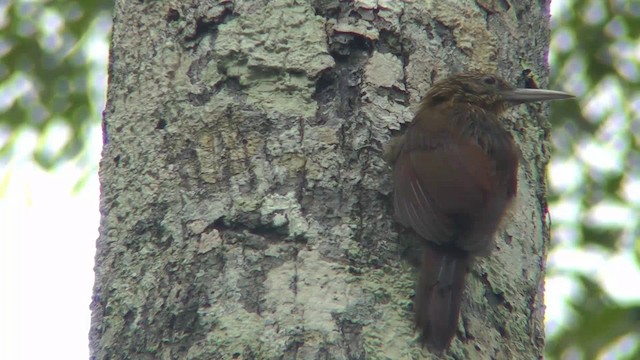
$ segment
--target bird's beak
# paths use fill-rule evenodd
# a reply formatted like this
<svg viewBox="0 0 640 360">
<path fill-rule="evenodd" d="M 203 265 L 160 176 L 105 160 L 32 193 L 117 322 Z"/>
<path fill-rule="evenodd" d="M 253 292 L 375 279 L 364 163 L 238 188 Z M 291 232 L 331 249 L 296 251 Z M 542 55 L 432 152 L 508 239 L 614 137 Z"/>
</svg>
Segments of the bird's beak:
<svg viewBox="0 0 640 360">
<path fill-rule="evenodd" d="M 540 89 L 526 89 L 518 88 L 516 89 L 508 90 L 501 92 L 502 98 L 506 101 L 518 104 L 540 101 L 558 100 L 565 99 L 574 98 L 574 95 L 559 91 Z"/>
</svg>

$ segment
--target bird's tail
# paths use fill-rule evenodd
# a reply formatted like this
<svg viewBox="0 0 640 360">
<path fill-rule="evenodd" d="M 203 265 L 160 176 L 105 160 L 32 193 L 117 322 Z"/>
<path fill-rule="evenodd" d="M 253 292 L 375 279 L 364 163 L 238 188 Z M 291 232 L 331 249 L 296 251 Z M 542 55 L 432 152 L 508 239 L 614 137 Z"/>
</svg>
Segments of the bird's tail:
<svg viewBox="0 0 640 360">
<path fill-rule="evenodd" d="M 422 332 L 422 339 L 431 351 L 440 353 L 447 349 L 457 329 L 462 293 L 464 288 L 465 276 L 471 259 L 468 253 L 458 252 L 426 245 L 422 259 L 414 306 L 417 328 Z"/>
</svg>

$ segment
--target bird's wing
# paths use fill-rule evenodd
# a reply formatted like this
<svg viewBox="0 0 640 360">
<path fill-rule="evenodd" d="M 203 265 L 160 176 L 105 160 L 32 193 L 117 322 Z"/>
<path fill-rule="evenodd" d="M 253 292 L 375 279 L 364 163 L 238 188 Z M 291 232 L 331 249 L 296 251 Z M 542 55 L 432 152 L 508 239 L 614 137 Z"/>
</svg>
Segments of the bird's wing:
<svg viewBox="0 0 640 360">
<path fill-rule="evenodd" d="M 465 230 L 453 228 L 459 223 L 469 223 L 470 217 L 479 217 L 478 210 L 483 209 L 491 188 L 492 164 L 485 152 L 474 142 L 469 139 L 465 141 L 447 136 L 439 141 L 432 140 L 427 144 L 418 144 L 414 142 L 425 140 L 408 139 L 395 165 L 394 174 L 395 191 L 394 196 L 394 204 L 396 216 L 401 223 L 412 228 L 425 239 L 441 244 L 451 241 L 455 231 Z"/>
</svg>

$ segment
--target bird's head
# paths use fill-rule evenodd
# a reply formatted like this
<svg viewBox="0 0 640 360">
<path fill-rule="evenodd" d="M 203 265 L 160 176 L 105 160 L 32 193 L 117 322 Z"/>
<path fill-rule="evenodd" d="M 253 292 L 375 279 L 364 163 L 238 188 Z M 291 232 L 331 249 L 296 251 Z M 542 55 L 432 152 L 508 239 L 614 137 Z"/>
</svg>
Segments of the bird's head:
<svg viewBox="0 0 640 360">
<path fill-rule="evenodd" d="M 527 89 L 517 88 L 498 76 L 490 73 L 476 72 L 465 72 L 451 76 L 434 84 L 425 96 L 424 103 L 431 106 L 446 102 L 454 104 L 465 103 L 478 106 L 490 111 L 501 112 L 508 107 L 529 102 L 543 101 L 565 99 L 575 97 L 565 92 L 541 89 Z"/>
</svg>

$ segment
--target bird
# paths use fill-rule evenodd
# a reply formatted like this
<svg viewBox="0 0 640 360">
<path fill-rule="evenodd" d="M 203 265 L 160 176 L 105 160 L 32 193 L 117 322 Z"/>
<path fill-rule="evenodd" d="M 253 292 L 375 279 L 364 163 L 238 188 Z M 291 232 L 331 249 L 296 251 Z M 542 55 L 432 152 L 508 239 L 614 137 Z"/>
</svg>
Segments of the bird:
<svg viewBox="0 0 640 360">
<path fill-rule="evenodd" d="M 441 353 L 447 349 L 456 333 L 466 274 L 475 257 L 489 255 L 493 247 L 494 236 L 517 194 L 517 175 L 521 153 L 512 136 L 499 118 L 509 107 L 532 102 L 573 98 L 571 94 L 554 90 L 517 88 L 495 74 L 478 71 L 469 71 L 450 76 L 433 84 L 421 101 L 419 108 L 404 134 L 390 141 L 385 150 L 384 156 L 393 166 L 393 207 L 396 220 L 404 226 L 413 230 L 420 237 L 423 250 L 414 299 L 415 324 L 422 342 L 432 352 Z"/>
</svg>

